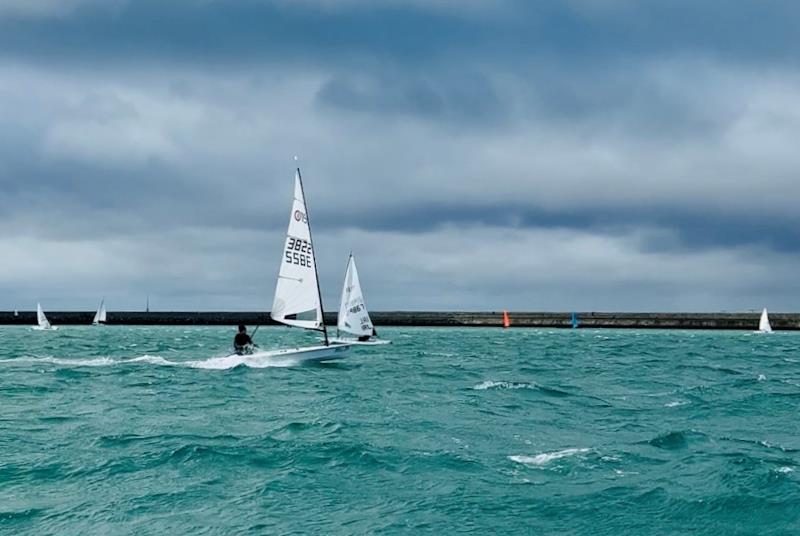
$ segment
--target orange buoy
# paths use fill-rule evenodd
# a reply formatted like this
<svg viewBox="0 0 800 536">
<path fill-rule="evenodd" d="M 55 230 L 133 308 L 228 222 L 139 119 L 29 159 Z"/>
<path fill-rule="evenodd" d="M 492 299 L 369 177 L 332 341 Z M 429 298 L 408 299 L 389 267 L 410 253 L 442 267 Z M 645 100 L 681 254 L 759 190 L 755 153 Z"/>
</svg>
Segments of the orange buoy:
<svg viewBox="0 0 800 536">
<path fill-rule="evenodd" d="M 509 316 L 507 310 L 503 310 L 503 327 L 505 328 L 509 328 L 511 324 Z"/>
</svg>

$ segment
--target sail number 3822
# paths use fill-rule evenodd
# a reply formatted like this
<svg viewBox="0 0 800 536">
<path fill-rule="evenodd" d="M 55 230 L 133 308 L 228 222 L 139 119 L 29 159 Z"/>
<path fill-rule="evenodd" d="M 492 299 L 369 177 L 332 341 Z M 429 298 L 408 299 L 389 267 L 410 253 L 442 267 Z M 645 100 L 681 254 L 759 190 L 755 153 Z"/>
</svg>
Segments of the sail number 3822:
<svg viewBox="0 0 800 536">
<path fill-rule="evenodd" d="M 305 267 L 313 267 L 313 252 L 311 244 L 306 240 L 289 237 L 288 238 L 285 254 L 285 262 Z"/>
</svg>

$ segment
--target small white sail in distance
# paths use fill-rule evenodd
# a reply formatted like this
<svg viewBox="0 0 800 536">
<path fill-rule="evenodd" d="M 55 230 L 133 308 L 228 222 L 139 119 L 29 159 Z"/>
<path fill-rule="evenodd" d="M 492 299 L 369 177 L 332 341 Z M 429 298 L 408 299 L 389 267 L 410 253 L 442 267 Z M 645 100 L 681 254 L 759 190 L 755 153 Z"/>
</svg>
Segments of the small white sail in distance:
<svg viewBox="0 0 800 536">
<path fill-rule="evenodd" d="M 761 315 L 759 325 L 759 331 L 767 333 L 772 332 L 772 329 L 769 321 L 767 309 L 764 308 Z"/>
<path fill-rule="evenodd" d="M 93 319 L 92 325 L 102 324 L 106 323 L 106 318 L 107 314 L 104 302 L 104 298 L 103 298 Z"/>
<path fill-rule="evenodd" d="M 46 317 L 40 303 L 37 303 L 37 320 L 38 328 L 43 330 L 52 329 L 52 327 L 50 323 Z"/>
<path fill-rule="evenodd" d="M 289 325 L 310 329 L 320 329 L 323 325 L 323 317 L 315 263 L 315 258 L 308 221 L 308 213 L 298 169 L 295 175 L 294 197 L 284 249 L 279 272 L 271 314 L 273 320 Z"/>
<path fill-rule="evenodd" d="M 369 336 L 373 334 L 374 327 L 367 310 L 364 300 L 354 256 L 350 254 L 341 296 L 340 307 L 337 322 L 337 330 L 357 336 Z"/>
</svg>

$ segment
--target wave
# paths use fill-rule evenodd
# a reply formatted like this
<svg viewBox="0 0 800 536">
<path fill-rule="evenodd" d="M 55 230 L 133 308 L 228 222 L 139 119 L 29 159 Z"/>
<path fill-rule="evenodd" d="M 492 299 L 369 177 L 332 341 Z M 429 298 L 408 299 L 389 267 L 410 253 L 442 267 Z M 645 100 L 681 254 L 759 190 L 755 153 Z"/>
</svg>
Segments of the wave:
<svg viewBox="0 0 800 536">
<path fill-rule="evenodd" d="M 303 360 L 277 355 L 271 355 L 268 351 L 262 354 L 248 355 L 233 355 L 211 358 L 199 361 L 188 361 L 181 364 L 192 368 L 216 370 L 227 370 L 242 366 L 253 368 L 290 367 L 299 365 Z"/>
<path fill-rule="evenodd" d="M 687 448 L 690 441 L 707 439 L 707 435 L 697 430 L 688 430 L 686 431 L 673 431 L 659 435 L 647 441 L 640 442 L 640 444 L 647 444 L 654 447 L 665 450 L 679 450 Z"/>
<path fill-rule="evenodd" d="M 0 364 L 13 364 L 32 363 L 53 364 L 66 366 L 91 367 L 106 366 L 116 364 L 115 360 L 105 357 L 85 359 L 67 359 L 51 357 L 22 357 L 13 359 L 4 359 L 0 360 Z"/>
<path fill-rule="evenodd" d="M 472 389 L 478 390 L 501 389 L 537 389 L 538 387 L 536 384 L 512 382 L 498 381 L 490 381 L 488 380 L 475 385 Z"/>
<path fill-rule="evenodd" d="M 511 460 L 520 464 L 542 466 L 548 464 L 553 461 L 560 459 L 590 452 L 592 450 L 588 448 L 570 448 L 562 450 L 544 453 L 533 456 L 515 455 L 507 457 Z"/>
<path fill-rule="evenodd" d="M 113 359 L 108 357 L 88 358 L 28 357 L 22 357 L 11 359 L 0 359 L 0 364 L 14 365 L 35 364 L 42 364 L 57 365 L 63 367 L 99 367 L 141 364 L 213 370 L 227 370 L 242 366 L 254 368 L 291 367 L 302 363 L 301 359 L 293 358 L 270 352 L 264 352 L 259 354 L 239 356 L 235 355 L 208 358 L 203 360 L 171 361 L 160 356 L 144 355 L 127 359 Z"/>
<path fill-rule="evenodd" d="M 565 397 L 572 396 L 571 393 L 556 388 L 543 386 L 535 383 L 519 382 L 493 381 L 487 380 L 473 386 L 473 390 L 491 390 L 495 389 L 506 390 L 511 390 L 522 389 L 535 390 L 556 397 Z"/>
<path fill-rule="evenodd" d="M 145 363 L 159 365 L 172 366 L 181 365 L 182 363 L 167 360 L 162 357 L 158 356 L 152 356 L 147 354 L 142 356 L 131 359 L 121 361 L 123 362 L 132 363 Z"/>
</svg>

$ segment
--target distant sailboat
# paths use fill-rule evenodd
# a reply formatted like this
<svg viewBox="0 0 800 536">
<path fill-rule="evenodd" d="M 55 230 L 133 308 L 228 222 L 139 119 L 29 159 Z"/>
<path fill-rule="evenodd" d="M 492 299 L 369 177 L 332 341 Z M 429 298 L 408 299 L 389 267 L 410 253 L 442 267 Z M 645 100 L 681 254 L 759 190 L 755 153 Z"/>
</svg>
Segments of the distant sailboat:
<svg viewBox="0 0 800 536">
<path fill-rule="evenodd" d="M 571 316 L 571 327 L 576 330 L 579 326 L 579 322 L 578 318 L 577 313 L 573 312 Z"/>
<path fill-rule="evenodd" d="M 37 325 L 32 329 L 39 330 L 57 330 L 57 327 L 53 327 L 48 320 L 40 304 L 41 303 L 37 303 Z"/>
<path fill-rule="evenodd" d="M 764 308 L 761 315 L 759 325 L 759 330 L 757 331 L 764 333 L 768 333 L 772 332 L 772 328 L 769 321 L 767 309 Z"/>
<path fill-rule="evenodd" d="M 339 311 L 337 321 L 337 337 L 331 342 L 340 343 L 348 343 L 360 345 L 383 345 L 388 344 L 392 341 L 371 338 L 378 335 L 371 320 L 365 304 L 354 257 L 351 253 L 349 258 L 342 291 Z M 355 336 L 356 339 L 339 337 L 341 332 Z"/>
<path fill-rule="evenodd" d="M 104 298 L 103 298 L 93 319 L 92 324 L 95 325 L 105 324 L 107 315 L 105 306 L 104 302 Z"/>
</svg>

